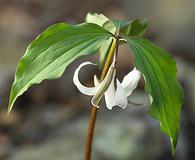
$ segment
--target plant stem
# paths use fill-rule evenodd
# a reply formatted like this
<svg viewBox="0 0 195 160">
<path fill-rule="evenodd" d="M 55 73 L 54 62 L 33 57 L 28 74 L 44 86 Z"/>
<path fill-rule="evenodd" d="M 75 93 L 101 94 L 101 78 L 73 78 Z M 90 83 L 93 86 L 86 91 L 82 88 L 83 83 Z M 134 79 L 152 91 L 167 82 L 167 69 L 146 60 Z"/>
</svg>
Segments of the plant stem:
<svg viewBox="0 0 195 160">
<path fill-rule="evenodd" d="M 98 108 L 94 106 L 93 106 L 90 117 L 89 125 L 88 130 L 87 136 L 86 147 L 85 160 L 91 160 L 91 156 L 92 146 L 94 131 L 95 125 L 97 114 Z M 111 48 L 109 52 L 101 74 L 100 80 L 102 81 L 105 77 L 110 65 L 112 59 L 116 48 L 118 48 L 119 43 L 116 42 L 119 41 L 115 38 L 114 38 L 112 43 Z"/>
</svg>

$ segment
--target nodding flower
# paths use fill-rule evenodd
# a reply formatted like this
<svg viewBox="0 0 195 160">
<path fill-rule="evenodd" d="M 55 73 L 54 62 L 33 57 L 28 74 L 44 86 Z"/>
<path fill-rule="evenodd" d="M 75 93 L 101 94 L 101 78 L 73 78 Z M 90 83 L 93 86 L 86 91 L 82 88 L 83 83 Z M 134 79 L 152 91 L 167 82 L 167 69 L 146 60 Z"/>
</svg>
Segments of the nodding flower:
<svg viewBox="0 0 195 160">
<path fill-rule="evenodd" d="M 73 78 L 73 82 L 81 93 L 82 93 L 89 96 L 93 96 L 92 100 L 91 101 L 92 105 L 99 108 L 99 103 L 101 99 L 105 96 L 105 100 L 106 106 L 111 111 L 114 106 L 118 106 L 124 109 L 125 108 L 129 105 L 133 105 L 137 106 L 138 105 L 143 105 L 141 104 L 137 104 L 128 100 L 128 98 L 132 93 L 137 86 L 140 79 L 142 75 L 140 71 L 139 71 L 135 68 L 130 72 L 126 75 L 124 77 L 121 83 L 116 77 L 116 75 L 115 58 L 110 66 L 108 71 L 105 77 L 102 81 L 99 80 L 95 74 L 94 77 L 94 87 L 87 87 L 82 84 L 79 79 L 79 72 L 81 68 L 87 65 L 95 65 L 95 64 L 88 61 L 83 63 L 79 65 L 79 67 L 75 70 Z"/>
</svg>

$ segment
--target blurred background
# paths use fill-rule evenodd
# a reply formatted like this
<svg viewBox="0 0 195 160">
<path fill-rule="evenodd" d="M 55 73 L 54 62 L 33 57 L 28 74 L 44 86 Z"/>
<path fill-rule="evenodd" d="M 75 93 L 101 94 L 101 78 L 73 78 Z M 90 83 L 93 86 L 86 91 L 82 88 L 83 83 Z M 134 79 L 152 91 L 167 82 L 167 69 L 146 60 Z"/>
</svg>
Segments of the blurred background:
<svg viewBox="0 0 195 160">
<path fill-rule="evenodd" d="M 185 91 L 185 100 L 182 113 L 181 130 L 175 160 L 195 160 L 195 46 L 195 23 L 194 19 L 195 15 L 195 0 L 135 0 L 137 1 L 129 0 L 81 0 L 58 0 L 54 1 L 42 0 L 0 0 L 0 160 L 37 160 L 41 159 L 54 160 L 84 160 L 85 141 L 90 112 L 90 98 L 79 93 L 72 82 L 72 76 L 75 68 L 87 58 L 82 58 L 78 61 L 70 65 L 61 79 L 50 81 L 45 81 L 38 86 L 34 86 L 27 92 L 23 96 L 18 99 L 12 112 L 8 118 L 6 112 L 9 96 L 10 88 L 13 81 L 16 66 L 19 59 L 24 53 L 26 48 L 33 39 L 47 27 L 52 24 L 59 22 L 65 22 L 75 24 L 83 22 L 86 15 L 89 11 L 92 12 L 102 13 L 109 17 L 119 18 L 132 20 L 137 19 L 148 19 L 149 23 L 149 28 L 145 36 L 162 47 L 166 49 L 176 58 L 178 67 L 178 77 Z M 162 134 L 159 127 L 159 124 L 148 115 L 149 106 L 139 108 L 133 107 L 129 107 L 124 110 L 116 107 L 111 112 L 103 107 L 99 111 L 97 120 L 93 150 L 93 160 L 167 160 L 171 159 L 171 149 L 168 137 Z M 129 48 L 123 45 L 120 49 L 120 70 L 119 79 L 132 69 L 132 59 Z M 148 103 L 148 98 L 143 89 L 143 83 L 140 83 L 139 87 L 133 94 L 132 99 L 137 102 Z M 89 72 L 83 72 L 82 81 L 89 84 L 94 72 L 94 68 Z M 89 58 L 97 62 L 97 56 Z"/>
</svg>

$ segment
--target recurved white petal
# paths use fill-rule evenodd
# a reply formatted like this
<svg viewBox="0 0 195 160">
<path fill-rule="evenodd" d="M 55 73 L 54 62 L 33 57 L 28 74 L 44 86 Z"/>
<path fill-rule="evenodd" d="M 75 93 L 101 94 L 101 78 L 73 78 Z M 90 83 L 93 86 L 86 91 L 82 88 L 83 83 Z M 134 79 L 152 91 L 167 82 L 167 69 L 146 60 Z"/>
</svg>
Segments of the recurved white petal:
<svg viewBox="0 0 195 160">
<path fill-rule="evenodd" d="M 80 92 L 86 95 L 87 95 L 91 96 L 96 94 L 99 89 L 99 86 L 101 85 L 98 85 L 94 87 L 87 87 L 82 84 L 79 79 L 79 72 L 81 68 L 87 65 L 97 65 L 93 63 L 92 63 L 88 61 L 86 62 L 85 62 L 79 65 L 79 67 L 75 70 L 73 78 L 73 82 L 77 87 Z"/>
<path fill-rule="evenodd" d="M 123 79 L 122 84 L 122 86 L 125 90 L 127 98 L 133 91 L 137 86 L 139 81 L 141 77 L 141 72 L 135 68 L 133 70 L 126 75 Z"/>
<path fill-rule="evenodd" d="M 94 75 L 94 83 L 95 87 L 99 85 L 100 85 L 101 82 L 100 81 L 97 77 L 98 76 Z"/>
</svg>

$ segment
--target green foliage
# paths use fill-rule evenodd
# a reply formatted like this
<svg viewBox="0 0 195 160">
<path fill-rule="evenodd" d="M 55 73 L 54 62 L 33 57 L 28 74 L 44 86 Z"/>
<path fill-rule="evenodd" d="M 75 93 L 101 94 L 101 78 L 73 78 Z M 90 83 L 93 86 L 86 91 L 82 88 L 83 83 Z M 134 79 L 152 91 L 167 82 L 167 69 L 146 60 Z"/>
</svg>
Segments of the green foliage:
<svg viewBox="0 0 195 160">
<path fill-rule="evenodd" d="M 124 37 L 128 42 L 133 52 L 134 56 L 134 61 L 136 68 L 142 72 L 146 81 L 145 88 L 147 92 L 151 97 L 151 105 L 150 112 L 152 116 L 156 119 L 160 121 L 162 131 L 170 136 L 172 144 L 172 149 L 174 154 L 176 146 L 179 133 L 180 120 L 180 116 L 181 108 L 183 100 L 183 91 L 181 87 L 176 78 L 176 63 L 175 61 L 168 52 L 154 44 L 148 40 L 141 38 L 136 38 Z"/>
<path fill-rule="evenodd" d="M 115 19 L 111 19 L 111 20 L 116 28 L 116 31 L 119 35 L 121 33 L 121 29 L 123 29 L 123 28 L 128 26 L 128 24 L 129 26 L 131 22 L 130 21 L 122 20 Z"/>
<path fill-rule="evenodd" d="M 143 21 L 137 20 L 133 20 L 135 21 L 132 21 L 127 25 L 122 28 L 121 29 L 121 35 L 132 36 L 143 36 L 148 26 L 148 24 L 147 20 L 141 20 Z"/>
<path fill-rule="evenodd" d="M 100 68 L 103 64 L 107 56 L 114 38 L 117 36 L 121 36 L 121 40 L 125 39 L 130 46 L 133 52 L 135 65 L 142 73 L 146 81 L 145 88 L 151 99 L 151 107 L 150 112 L 152 116 L 160 122 L 162 131 L 171 138 L 173 153 L 176 146 L 179 133 L 181 107 L 183 99 L 183 91 L 179 83 L 176 78 L 176 63 L 169 53 L 146 39 L 141 38 L 147 29 L 147 20 L 142 21 L 138 20 L 130 21 L 110 19 L 101 14 L 88 14 L 86 18 L 87 23 L 76 25 L 72 25 L 61 23 L 52 26 L 47 29 L 34 40 L 27 49 L 25 54 L 20 60 L 17 68 L 14 82 L 11 91 L 8 111 L 10 112 L 16 99 L 26 91 L 30 87 L 34 84 L 38 84 L 47 79 L 55 79 L 61 77 L 67 66 L 81 56 L 95 54 L 99 49 L 100 53 Z"/>
<path fill-rule="evenodd" d="M 119 34 L 117 35 L 134 36 L 143 36 L 146 30 L 148 25 L 147 20 L 138 20 L 130 21 L 114 19 L 110 19 L 101 14 L 93 13 L 95 14 L 88 13 L 85 19 L 86 21 L 87 22 L 96 24 L 104 28 L 110 32 L 114 35 Z M 109 50 L 110 47 L 113 41 L 111 40 L 113 39 L 107 39 L 109 40 L 105 40 L 100 49 L 100 54 L 99 67 L 101 68 L 103 65 L 108 54 Z"/>
<path fill-rule="evenodd" d="M 104 28 L 113 34 L 117 33 L 116 32 L 116 28 L 112 21 L 103 15 L 104 14 L 99 14 L 95 13 L 95 14 L 88 13 L 85 19 L 87 21 L 85 22 L 92 23 L 96 24 Z"/>
<path fill-rule="evenodd" d="M 33 41 L 27 49 L 25 55 L 21 59 L 18 65 L 17 69 L 14 83 L 11 90 L 9 105 L 9 112 L 10 112 L 14 103 L 18 96 L 22 95 L 28 88 L 34 84 L 38 84 L 42 81 L 46 79 L 55 79 L 61 77 L 61 76 L 68 65 L 81 56 L 86 55 L 90 55 L 96 53 L 100 46 L 103 41 L 112 35 L 104 29 L 94 24 L 85 23 L 78 25 L 70 25 L 61 23 L 52 26 L 47 29 Z"/>
<path fill-rule="evenodd" d="M 86 21 L 87 22 L 96 24 L 104 28 L 110 32 L 114 35 L 117 33 L 120 35 L 131 36 L 142 36 L 145 32 L 148 26 L 147 20 L 138 20 L 130 21 L 114 19 L 110 19 L 106 17 L 102 14 L 93 13 L 95 14 L 88 13 L 85 19 Z"/>
</svg>

